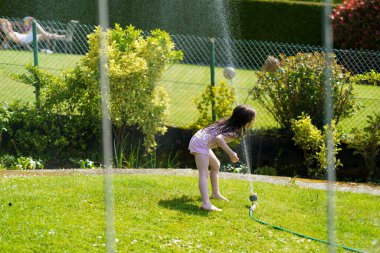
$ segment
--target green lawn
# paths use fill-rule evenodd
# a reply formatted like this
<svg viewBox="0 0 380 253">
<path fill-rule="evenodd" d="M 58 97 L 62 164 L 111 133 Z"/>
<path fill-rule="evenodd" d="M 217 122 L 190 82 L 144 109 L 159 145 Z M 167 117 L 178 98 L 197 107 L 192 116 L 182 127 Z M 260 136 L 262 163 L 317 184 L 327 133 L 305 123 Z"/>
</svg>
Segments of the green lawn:
<svg viewBox="0 0 380 253">
<path fill-rule="evenodd" d="M 171 99 L 170 108 L 169 106 L 170 114 L 169 124 L 174 125 L 186 126 L 194 122 L 198 114 L 197 110 L 194 103 L 195 98 L 200 96 L 206 86 L 210 81 L 210 71 L 208 66 L 200 66 L 181 64 L 174 64 L 164 74 L 162 84 L 168 92 Z M 264 109 L 260 103 L 247 99 L 249 92 L 256 83 L 256 79 L 255 71 L 247 70 L 237 69 L 237 74 L 233 81 L 232 85 L 236 88 L 238 103 L 246 103 L 251 104 L 258 112 L 257 122 L 256 120 L 254 128 L 269 128 L 278 127 L 278 125 L 266 109 Z M 375 112 L 380 113 L 379 101 L 380 93 L 380 87 L 375 86 L 355 85 L 356 99 L 363 107 L 353 116 L 342 121 L 340 124 L 343 129 L 348 131 L 354 127 L 363 128 L 366 123 L 366 119 L 367 115 L 371 115 Z M 222 76 L 223 68 L 215 68 L 216 83 L 228 81 Z"/>
<path fill-rule="evenodd" d="M 210 82 L 210 67 L 206 66 L 201 66 L 182 64 L 176 64 L 169 67 L 165 72 L 163 77 L 162 84 L 168 92 L 171 99 L 169 110 L 170 112 L 170 116 L 169 123 L 173 125 L 185 126 L 189 125 L 195 121 L 198 115 L 198 113 L 194 101 L 195 98 L 199 98 L 204 89 Z M 237 69 L 237 74 L 232 83 L 223 77 L 223 68 L 216 68 L 215 70 L 215 79 L 216 83 L 225 82 L 235 87 L 238 103 L 244 103 L 245 101 L 255 107 L 263 118 L 265 118 L 265 121 L 258 120 L 256 127 L 277 126 L 274 120 L 259 104 L 247 99 L 249 91 L 251 90 L 257 79 L 254 71 L 248 70 Z"/>
<path fill-rule="evenodd" d="M 187 126 L 191 124 L 196 120 L 198 113 L 194 103 L 194 99 L 199 96 L 210 82 L 210 68 L 207 66 L 202 66 L 183 64 L 175 64 L 168 67 L 163 76 L 161 84 L 168 91 L 170 98 L 169 110 L 170 114 L 167 124 L 173 126 Z M 9 102 L 17 99 L 29 101 L 33 102 L 35 98 L 33 87 L 11 80 L 8 76 L 9 72 L 18 73 L 25 73 L 25 64 L 33 64 L 33 56 L 31 52 L 23 51 L 18 51 L 0 50 L 0 102 Z M 357 114 L 350 118 L 344 120 L 341 124 L 344 130 L 349 130 L 353 127 L 363 128 L 366 122 L 366 116 L 376 112 L 380 112 L 379 102 L 380 92 L 380 87 L 372 86 L 360 86 L 354 87 L 357 94 L 357 101 L 361 103 L 364 107 Z M 54 54 L 39 54 L 39 64 L 41 68 L 47 69 L 53 73 L 57 73 L 61 69 L 72 68 L 81 56 L 76 55 Z M 248 93 L 256 83 L 255 71 L 238 69 L 236 76 L 231 84 L 236 88 L 238 103 L 244 103 L 247 99 Z M 258 115 L 255 125 L 256 129 L 278 127 L 272 116 L 258 103 L 249 99 L 247 102 L 257 109 Z M 230 82 L 223 77 L 222 68 L 216 68 L 216 83 L 225 82 Z"/>
<path fill-rule="evenodd" d="M 35 99 L 34 88 L 28 85 L 12 80 L 9 76 L 10 73 L 15 73 L 19 74 L 26 73 L 25 66 L 28 64 L 33 65 L 34 62 L 33 53 L 29 51 L 0 50 L 0 102 L 10 102 L 14 100 L 20 100 L 34 102 Z M 38 58 L 39 66 L 55 74 L 60 73 L 62 69 L 72 68 L 81 57 L 77 55 L 57 54 L 45 54 L 39 53 Z"/>
<path fill-rule="evenodd" d="M 190 176 L 150 175 L 114 175 L 115 224 L 117 252 L 327 252 L 326 244 L 302 238 L 283 231 L 276 230 L 256 222 L 249 217 L 249 181 L 220 179 L 222 193 L 229 198 L 230 202 L 214 201 L 215 205 L 223 208 L 223 212 L 207 212 L 199 209 L 200 200 L 196 177 Z M 104 185 L 104 177 L 100 176 L 73 175 L 75 176 L 60 176 L 0 177 L 0 232 L 0 252 L 105 252 Z M 255 218 L 310 236 L 326 240 L 326 191 L 309 189 L 265 183 L 254 182 L 254 187 L 259 197 L 259 204 L 255 214 Z M 336 196 L 336 243 L 370 252 L 377 252 L 380 248 L 378 237 L 380 233 L 380 196 L 338 192 Z M 336 252 L 345 252 L 339 248 Z"/>
</svg>

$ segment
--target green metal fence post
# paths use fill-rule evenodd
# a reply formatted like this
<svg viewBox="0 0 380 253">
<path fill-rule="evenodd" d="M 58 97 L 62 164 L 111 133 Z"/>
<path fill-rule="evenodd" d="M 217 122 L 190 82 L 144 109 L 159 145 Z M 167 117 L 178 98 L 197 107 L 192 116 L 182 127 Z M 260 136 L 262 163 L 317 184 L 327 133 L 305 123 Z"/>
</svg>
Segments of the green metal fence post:
<svg viewBox="0 0 380 253">
<path fill-rule="evenodd" d="M 37 25 L 35 20 L 33 20 L 33 48 L 34 62 L 34 66 L 38 66 L 38 47 L 37 30 Z"/>
<path fill-rule="evenodd" d="M 32 26 L 33 32 L 33 48 L 34 62 L 34 66 L 37 67 L 38 67 L 38 46 L 37 29 L 37 25 L 36 20 L 33 20 Z M 35 84 L 36 102 L 36 108 L 39 109 L 40 105 L 40 97 L 39 99 L 40 93 L 40 84 L 38 83 Z"/>
<path fill-rule="evenodd" d="M 214 38 L 210 38 L 211 52 L 210 66 L 211 78 L 211 106 L 212 120 L 213 122 L 216 120 L 215 109 L 214 111 L 215 103 L 213 89 L 212 89 L 215 85 L 215 40 Z"/>
</svg>

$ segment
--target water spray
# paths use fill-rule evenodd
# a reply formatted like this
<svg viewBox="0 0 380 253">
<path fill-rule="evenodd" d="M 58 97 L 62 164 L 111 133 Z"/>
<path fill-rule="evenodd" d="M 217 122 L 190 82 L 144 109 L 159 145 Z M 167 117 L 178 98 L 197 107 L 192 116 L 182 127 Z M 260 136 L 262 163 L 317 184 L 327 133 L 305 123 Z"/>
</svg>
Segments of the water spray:
<svg viewBox="0 0 380 253">
<path fill-rule="evenodd" d="M 254 192 L 253 183 L 251 178 L 250 183 L 250 194 L 249 199 L 252 203 L 251 207 L 250 208 L 250 212 L 256 211 L 255 210 L 257 206 L 258 194 Z M 250 176 L 252 175 L 251 166 L 251 164 L 249 158 L 249 152 L 247 143 L 244 140 L 243 143 L 243 147 L 245 154 L 247 165 L 249 170 Z"/>
<path fill-rule="evenodd" d="M 251 180 L 250 182 L 250 189 L 251 195 L 250 193 L 249 199 L 252 203 L 250 210 L 252 212 L 256 209 L 257 205 L 258 196 L 257 193 L 255 193 L 253 189 L 253 184 Z M 225 67 L 223 71 L 223 76 L 231 82 L 231 86 L 232 84 L 232 80 L 236 75 L 236 70 L 232 67 Z M 250 165 L 248 157 L 249 157 L 248 148 L 244 140 L 243 143 L 243 147 L 246 159 L 247 165 L 249 169 L 250 174 L 252 174 L 251 169 L 251 165 Z"/>
<path fill-rule="evenodd" d="M 335 252 L 335 247 L 339 247 L 354 252 L 365 252 L 355 249 L 334 243 L 335 239 L 334 230 L 334 210 L 329 210 L 328 220 L 329 240 L 323 240 L 292 231 L 278 226 L 272 225 L 264 221 L 258 219 L 254 217 L 253 213 L 257 206 L 258 195 L 254 192 L 252 180 L 250 180 L 250 192 L 249 199 L 252 203 L 252 204 L 249 210 L 249 214 L 252 219 L 264 225 L 270 226 L 275 229 L 291 233 L 298 236 L 319 242 L 325 243 L 329 245 L 329 252 Z M 332 52 L 332 46 L 331 21 L 329 18 L 331 15 L 331 0 L 322 0 L 325 4 L 324 10 L 326 14 L 324 15 L 325 29 L 324 28 L 326 42 L 325 45 L 328 53 Z M 267 72 L 275 72 L 279 69 L 281 65 L 279 60 L 272 56 L 268 56 L 262 68 L 262 71 Z M 232 67 L 226 67 L 223 72 L 223 76 L 232 84 L 232 80 L 236 75 L 236 70 Z M 227 20 L 224 18 L 228 15 L 218 15 L 221 18 L 224 37 L 230 38 Z M 328 209 L 334 209 L 333 206 L 334 201 L 333 195 L 334 191 L 329 188 L 328 205 Z M 223 1 L 216 1 L 217 5 L 218 13 L 225 14 L 225 9 Z M 247 159 L 248 166 L 250 174 L 252 175 L 248 157 L 247 145 L 243 141 L 245 155 Z M 226 39 L 227 43 L 227 58 L 232 60 L 231 47 Z M 212 68 L 215 66 L 215 53 L 213 47 L 212 62 L 213 60 Z M 244 105 L 254 90 L 252 88 L 244 102 Z M 331 73 L 326 73 L 326 80 L 330 80 L 330 78 Z M 212 78 L 214 78 L 214 68 L 212 70 Z M 333 159 L 330 159 L 329 163 L 333 163 Z M 328 187 L 333 186 L 330 182 Z M 331 154 L 331 144 L 329 153 Z M 212 47 L 214 42 L 212 38 Z M 329 177 L 331 177 L 331 173 L 329 172 Z M 331 108 L 328 109 L 332 112 Z M 229 64 L 232 64 L 231 60 Z M 332 180 L 328 182 L 334 181 Z"/>
</svg>

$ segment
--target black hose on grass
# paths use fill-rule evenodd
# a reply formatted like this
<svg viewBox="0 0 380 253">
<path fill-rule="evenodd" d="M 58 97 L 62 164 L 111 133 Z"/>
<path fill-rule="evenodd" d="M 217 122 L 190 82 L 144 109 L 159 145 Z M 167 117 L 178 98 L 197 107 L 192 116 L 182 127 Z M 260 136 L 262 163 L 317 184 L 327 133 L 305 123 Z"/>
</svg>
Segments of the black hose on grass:
<svg viewBox="0 0 380 253">
<path fill-rule="evenodd" d="M 299 233 L 283 228 L 279 226 L 273 225 L 270 224 L 264 221 L 258 219 L 253 216 L 253 210 L 250 210 L 249 212 L 249 216 L 254 220 L 260 223 L 282 231 L 288 232 L 295 235 L 312 240 L 319 242 L 320 242 L 345 249 L 353 252 L 366 253 L 363 251 L 359 250 L 348 247 L 343 245 L 332 243 L 328 241 L 316 238 Z"/>
</svg>

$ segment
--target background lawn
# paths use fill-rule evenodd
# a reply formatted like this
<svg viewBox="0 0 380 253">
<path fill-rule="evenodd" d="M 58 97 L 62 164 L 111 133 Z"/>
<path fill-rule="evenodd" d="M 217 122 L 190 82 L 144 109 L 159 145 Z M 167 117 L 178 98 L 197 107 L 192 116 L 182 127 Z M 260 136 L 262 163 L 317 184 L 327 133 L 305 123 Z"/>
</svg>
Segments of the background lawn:
<svg viewBox="0 0 380 253">
<path fill-rule="evenodd" d="M 10 73 L 21 74 L 26 73 L 26 65 L 34 65 L 33 53 L 29 51 L 5 50 L 0 50 L 0 102 L 10 102 L 16 100 L 20 100 L 34 102 L 35 100 L 34 87 L 12 80 L 9 76 Z M 54 74 L 59 74 L 62 69 L 73 68 L 81 57 L 77 55 L 61 54 L 44 54 L 40 53 L 38 56 L 39 67 L 44 69 Z"/>
<path fill-rule="evenodd" d="M 163 76 L 161 84 L 165 87 L 170 97 L 169 109 L 170 113 L 167 125 L 174 126 L 187 126 L 195 122 L 198 114 L 194 101 L 195 98 L 199 97 L 206 87 L 210 82 L 210 67 L 185 64 L 175 64 L 168 67 Z M 10 102 L 14 100 L 21 100 L 33 102 L 35 99 L 34 88 L 30 86 L 14 81 L 9 78 L 9 73 L 25 73 L 25 64 L 33 64 L 33 52 L 23 51 L 0 50 L 0 102 Z M 279 127 L 270 114 L 258 102 L 247 99 L 249 92 L 256 83 L 257 78 L 254 71 L 250 70 L 238 69 L 236 77 L 231 82 L 223 77 L 223 68 L 217 67 L 215 70 L 216 85 L 222 81 L 229 83 L 235 87 L 238 103 L 248 103 L 258 110 L 258 117 L 254 128 L 259 129 L 275 128 Z M 364 85 L 356 85 L 355 89 L 357 101 L 364 107 L 350 118 L 344 120 L 339 124 L 343 129 L 349 131 L 354 127 L 363 128 L 366 123 L 366 117 L 376 112 L 380 112 L 379 102 L 380 92 L 380 87 Z M 77 55 L 55 54 L 39 54 L 39 66 L 53 73 L 58 74 L 61 69 L 73 68 L 81 56 Z"/>
<path fill-rule="evenodd" d="M 259 224 L 248 216 L 249 200 L 249 181 L 221 179 L 221 191 L 231 202 L 213 201 L 215 205 L 223 208 L 223 212 L 208 212 L 200 210 L 200 198 L 196 176 L 152 175 L 114 175 L 115 216 L 117 245 L 117 252 L 279 252 L 326 252 L 327 248 L 325 244 L 309 240 Z M 0 231 L 0 252 L 105 252 L 104 191 L 104 177 L 99 175 L 95 176 L 75 175 L 73 176 L 38 176 L 0 177 Z M 259 204 L 255 214 L 258 219 L 321 239 L 326 239 L 326 191 L 300 188 L 294 185 L 285 186 L 266 183 L 253 182 L 254 188 L 259 197 Z M 378 237 L 380 233 L 380 196 L 342 192 L 336 192 L 336 227 L 337 243 L 370 252 L 377 252 L 380 248 Z M 345 252 L 339 248 L 336 252 Z"/>
</svg>

